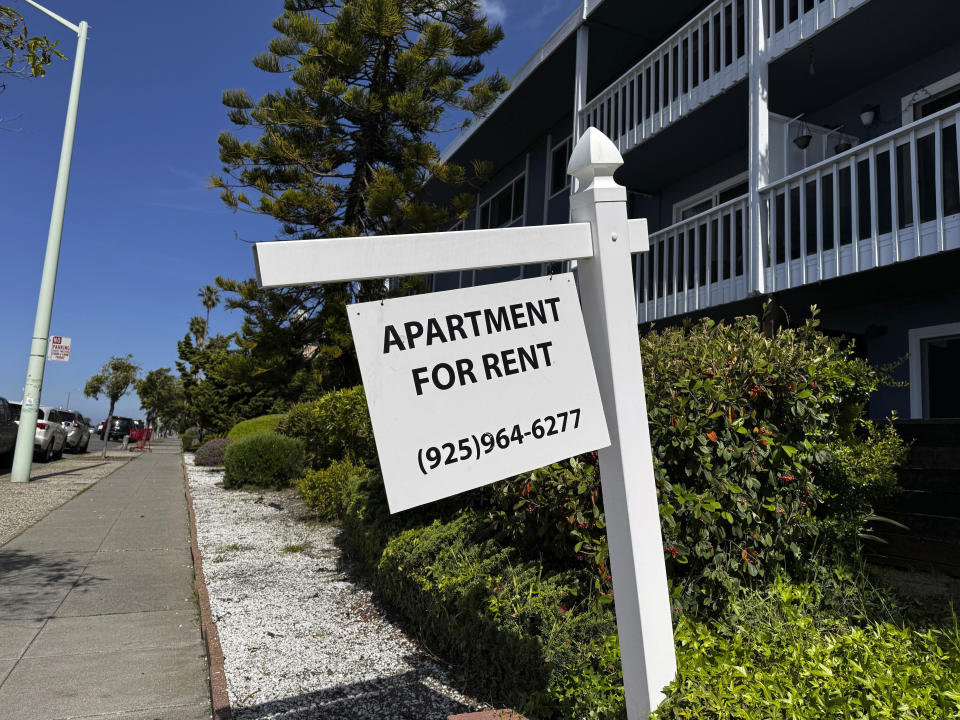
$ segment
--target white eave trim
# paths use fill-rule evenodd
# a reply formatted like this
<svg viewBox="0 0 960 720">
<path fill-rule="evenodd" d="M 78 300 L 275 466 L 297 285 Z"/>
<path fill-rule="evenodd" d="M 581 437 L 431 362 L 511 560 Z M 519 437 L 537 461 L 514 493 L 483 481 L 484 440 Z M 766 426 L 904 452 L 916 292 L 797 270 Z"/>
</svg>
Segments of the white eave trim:
<svg viewBox="0 0 960 720">
<path fill-rule="evenodd" d="M 548 38 L 510 79 L 510 88 L 497 99 L 486 117 L 492 116 L 503 102 L 508 97 L 570 36 L 575 33 L 577 29 L 592 12 L 601 4 L 604 0 L 584 0 L 582 5 L 573 12 Z M 472 124 L 459 133 L 455 139 L 441 152 L 441 160 L 447 162 L 485 122 L 485 118 Z"/>
</svg>

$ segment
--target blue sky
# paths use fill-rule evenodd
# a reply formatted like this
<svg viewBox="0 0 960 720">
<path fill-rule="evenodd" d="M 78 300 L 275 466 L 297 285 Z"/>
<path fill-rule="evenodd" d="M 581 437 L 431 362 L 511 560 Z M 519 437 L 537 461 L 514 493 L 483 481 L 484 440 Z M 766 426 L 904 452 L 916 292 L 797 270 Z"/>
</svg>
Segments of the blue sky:
<svg viewBox="0 0 960 720">
<path fill-rule="evenodd" d="M 282 0 L 171 0 L 161 3 L 120 0 L 47 0 L 42 4 L 74 23 L 85 19 L 90 26 L 50 334 L 72 337 L 73 353 L 69 363 L 47 363 L 41 403 L 60 406 L 66 404 L 98 421 L 106 415 L 108 404 L 82 397 L 83 384 L 110 356 L 131 353 L 143 370 L 175 366 L 177 341 L 184 336 L 190 316 L 205 314 L 196 293 L 218 275 L 243 279 L 253 275 L 252 251 L 245 241 L 273 240 L 278 228 L 273 219 L 229 211 L 206 185 L 207 177 L 219 171 L 216 137 L 231 127 L 220 99 L 223 89 L 244 87 L 255 97 L 285 85 L 285 78 L 257 71 L 250 61 L 275 34 L 270 23 L 282 10 Z M 32 34 L 44 33 L 58 41 L 69 61 L 55 63 L 42 80 L 10 80 L 0 99 L 0 288 L 0 395 L 17 401 L 22 393 L 60 151 L 76 39 L 69 31 L 20 0 L 0 0 L 23 14 Z M 503 24 L 508 37 L 486 63 L 509 77 L 580 3 L 575 0 L 483 0 L 490 18 Z M 218 308 L 211 315 L 212 332 L 228 333 L 239 328 L 241 315 Z M 116 413 L 140 418 L 139 400 L 133 392 L 120 401 Z"/>
</svg>

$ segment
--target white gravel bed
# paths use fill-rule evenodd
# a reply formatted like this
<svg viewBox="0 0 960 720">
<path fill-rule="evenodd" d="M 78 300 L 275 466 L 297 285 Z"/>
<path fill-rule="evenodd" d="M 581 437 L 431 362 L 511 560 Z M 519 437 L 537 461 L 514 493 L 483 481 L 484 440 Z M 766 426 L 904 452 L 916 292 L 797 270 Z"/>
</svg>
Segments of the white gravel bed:
<svg viewBox="0 0 960 720">
<path fill-rule="evenodd" d="M 237 720 L 271 718 L 306 718 L 394 720 L 441 720 L 451 714 L 491 708 L 450 688 L 447 669 L 416 646 L 373 605 L 369 590 L 342 570 L 341 552 L 334 542 L 340 530 L 334 526 L 307 524 L 294 518 L 286 506 L 291 495 L 280 493 L 257 494 L 220 488 L 223 470 L 193 466 L 193 455 L 184 455 L 196 518 L 198 540 L 211 609 L 225 657 L 225 673 L 233 713 Z"/>
</svg>

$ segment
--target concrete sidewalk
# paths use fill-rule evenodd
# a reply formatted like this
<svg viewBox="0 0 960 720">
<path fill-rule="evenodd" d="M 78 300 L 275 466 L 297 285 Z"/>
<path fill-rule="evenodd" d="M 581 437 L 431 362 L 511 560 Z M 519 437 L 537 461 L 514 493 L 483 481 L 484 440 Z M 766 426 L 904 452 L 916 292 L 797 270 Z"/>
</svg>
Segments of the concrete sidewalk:
<svg viewBox="0 0 960 720">
<path fill-rule="evenodd" d="M 211 718 L 207 663 L 194 598 L 189 523 L 177 442 L 166 442 L 117 470 L 0 548 L 0 714 L 6 720 L 125 717 L 131 720 L 195 720 Z"/>
</svg>

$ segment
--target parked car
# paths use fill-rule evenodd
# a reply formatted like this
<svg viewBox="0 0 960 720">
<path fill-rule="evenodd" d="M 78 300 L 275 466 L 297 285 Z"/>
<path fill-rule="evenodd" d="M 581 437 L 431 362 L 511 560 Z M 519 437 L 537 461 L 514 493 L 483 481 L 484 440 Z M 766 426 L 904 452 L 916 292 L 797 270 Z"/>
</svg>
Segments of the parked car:
<svg viewBox="0 0 960 720">
<path fill-rule="evenodd" d="M 125 436 L 129 435 L 130 431 L 134 426 L 134 422 L 131 418 L 115 416 L 112 419 L 109 435 L 109 440 L 122 440 Z M 104 432 L 101 427 L 100 438 L 104 440 Z"/>
<path fill-rule="evenodd" d="M 58 459 L 62 456 L 66 443 L 67 431 L 61 423 L 59 411 L 49 406 L 40 406 L 38 409 L 34 448 L 35 457 L 42 462 L 48 462 L 53 459 Z M 10 407 L 14 414 L 17 424 L 20 420 L 21 403 L 10 403 Z"/>
<path fill-rule="evenodd" d="M 73 411 L 62 409 L 58 409 L 61 418 L 61 422 L 67 432 L 66 448 L 72 452 L 81 453 L 86 453 L 90 438 L 90 432 L 88 420 L 79 413 Z"/>
<path fill-rule="evenodd" d="M 18 428 L 11 406 L 5 398 L 0 397 L 0 460 L 5 462 L 11 459 L 15 447 Z"/>
</svg>

